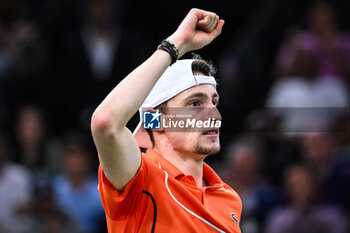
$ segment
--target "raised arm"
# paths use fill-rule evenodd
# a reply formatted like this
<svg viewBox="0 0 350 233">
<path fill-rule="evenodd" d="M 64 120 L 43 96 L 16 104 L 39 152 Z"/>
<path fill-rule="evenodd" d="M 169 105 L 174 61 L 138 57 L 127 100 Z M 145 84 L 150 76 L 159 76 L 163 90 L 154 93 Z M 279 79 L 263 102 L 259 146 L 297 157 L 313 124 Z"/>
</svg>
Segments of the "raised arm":
<svg viewBox="0 0 350 233">
<path fill-rule="evenodd" d="M 134 177 L 141 163 L 141 158 L 138 146 L 131 132 L 126 128 L 126 124 L 137 111 L 152 89 L 155 84 L 171 62 L 171 58 L 169 54 L 162 50 L 156 50 L 147 60 L 133 71 L 116 86 L 96 109 L 92 117 L 91 124 L 91 129 L 94 141 L 96 145 L 100 162 L 106 176 L 116 189 L 122 190 L 127 183 Z M 220 34 L 224 23 L 216 14 L 198 9 L 192 9 L 187 15 L 178 28 L 167 40 L 174 44 L 179 51 L 179 57 L 189 51 L 200 49 L 209 43 Z"/>
</svg>

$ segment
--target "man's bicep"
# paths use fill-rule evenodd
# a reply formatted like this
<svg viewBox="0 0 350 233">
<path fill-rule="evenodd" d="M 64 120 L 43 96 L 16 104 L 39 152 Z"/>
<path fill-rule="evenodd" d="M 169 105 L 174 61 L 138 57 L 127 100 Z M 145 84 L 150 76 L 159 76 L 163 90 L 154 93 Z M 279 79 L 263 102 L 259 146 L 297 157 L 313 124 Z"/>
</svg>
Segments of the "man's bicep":
<svg viewBox="0 0 350 233">
<path fill-rule="evenodd" d="M 93 134 L 94 139 L 97 149 L 100 163 L 106 176 L 113 186 L 118 190 L 122 190 L 127 183 L 134 177 L 138 170 L 140 166 L 141 162 L 141 155 L 136 140 L 130 131 L 125 126 L 122 130 L 101 134 Z"/>
</svg>

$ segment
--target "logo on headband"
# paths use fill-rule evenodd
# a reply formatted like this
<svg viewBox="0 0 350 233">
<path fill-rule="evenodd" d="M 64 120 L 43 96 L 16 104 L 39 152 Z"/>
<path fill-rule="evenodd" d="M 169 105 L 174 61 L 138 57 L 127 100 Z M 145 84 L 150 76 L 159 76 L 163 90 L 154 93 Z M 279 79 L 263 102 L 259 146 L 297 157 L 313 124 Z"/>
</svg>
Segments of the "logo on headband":
<svg viewBox="0 0 350 233">
<path fill-rule="evenodd" d="M 143 128 L 146 129 L 160 129 L 161 127 L 161 114 L 158 110 L 156 111 L 147 112 L 147 111 L 143 113 Z"/>
</svg>

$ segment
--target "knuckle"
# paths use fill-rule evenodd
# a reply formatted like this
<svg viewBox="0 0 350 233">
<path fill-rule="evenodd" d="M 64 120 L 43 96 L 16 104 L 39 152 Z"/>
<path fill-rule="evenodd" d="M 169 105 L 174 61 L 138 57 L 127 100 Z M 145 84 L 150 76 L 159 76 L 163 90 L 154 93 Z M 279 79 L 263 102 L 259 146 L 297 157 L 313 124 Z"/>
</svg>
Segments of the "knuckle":
<svg viewBox="0 0 350 233">
<path fill-rule="evenodd" d="M 194 13 L 198 11 L 198 8 L 192 8 L 190 11 L 190 13 Z"/>
<path fill-rule="evenodd" d="M 215 17 L 217 15 L 215 13 L 208 11 L 208 13 L 211 17 Z"/>
</svg>

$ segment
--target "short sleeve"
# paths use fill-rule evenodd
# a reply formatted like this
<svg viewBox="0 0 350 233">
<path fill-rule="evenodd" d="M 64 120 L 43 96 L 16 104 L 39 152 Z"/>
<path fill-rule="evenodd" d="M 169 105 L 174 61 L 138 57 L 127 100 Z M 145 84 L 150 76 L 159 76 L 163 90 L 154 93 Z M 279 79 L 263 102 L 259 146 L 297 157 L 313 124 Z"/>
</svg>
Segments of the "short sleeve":
<svg viewBox="0 0 350 233">
<path fill-rule="evenodd" d="M 131 215 L 136 209 L 141 198 L 143 186 L 144 186 L 147 169 L 145 163 L 143 156 L 142 157 L 140 168 L 134 177 L 129 182 L 122 191 L 116 190 L 105 175 L 101 165 L 100 164 L 98 173 L 99 179 L 98 189 L 100 193 L 101 199 L 106 215 L 110 218 L 114 220 L 122 220 Z"/>
</svg>

